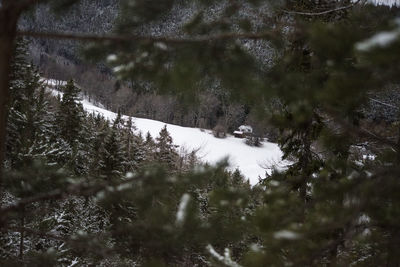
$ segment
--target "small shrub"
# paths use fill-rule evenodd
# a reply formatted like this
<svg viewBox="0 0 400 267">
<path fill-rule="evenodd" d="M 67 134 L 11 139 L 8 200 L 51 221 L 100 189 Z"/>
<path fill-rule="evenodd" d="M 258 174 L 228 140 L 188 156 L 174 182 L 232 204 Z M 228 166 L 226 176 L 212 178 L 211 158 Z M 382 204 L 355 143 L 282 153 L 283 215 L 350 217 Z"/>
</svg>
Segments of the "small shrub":
<svg viewBox="0 0 400 267">
<path fill-rule="evenodd" d="M 225 138 L 226 136 L 226 130 L 224 126 L 223 128 L 223 126 L 219 124 L 217 125 L 213 128 L 213 133 L 214 137 L 219 138 Z"/>
<path fill-rule="evenodd" d="M 261 147 L 262 145 L 261 141 L 262 141 L 260 137 L 256 136 L 254 136 L 248 135 L 246 138 L 245 143 L 250 146 Z"/>
</svg>

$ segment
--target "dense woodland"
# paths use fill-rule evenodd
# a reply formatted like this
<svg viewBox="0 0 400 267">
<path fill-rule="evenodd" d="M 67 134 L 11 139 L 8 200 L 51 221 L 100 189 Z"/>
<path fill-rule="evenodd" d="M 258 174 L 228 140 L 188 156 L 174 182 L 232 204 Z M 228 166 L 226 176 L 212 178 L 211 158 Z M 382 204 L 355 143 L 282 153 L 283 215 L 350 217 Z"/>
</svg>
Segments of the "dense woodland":
<svg viewBox="0 0 400 267">
<path fill-rule="evenodd" d="M 110 1 L 62 1 L 0 0 L 0 7 L 0 149 L 1 160 L 0 191 L 0 266 L 394 266 L 400 266 L 400 130 L 399 109 L 400 11 L 396 6 L 370 4 L 377 1 L 312 1 L 174 1 L 132 0 Z M 132 120 L 123 119 L 123 114 L 140 116 L 184 125 L 229 131 L 246 122 L 254 126 L 257 136 L 266 136 L 278 143 L 289 166 L 266 174 L 257 185 L 251 186 L 238 170 L 229 172 L 224 161 L 214 166 L 202 163 L 193 150 L 182 154 L 165 127 L 157 136 L 137 135 Z M 85 112 L 79 100 L 85 96 L 119 113 L 115 120 L 110 121 L 98 115 Z M 42 77 L 68 80 L 57 95 L 51 94 L 44 83 Z"/>
<path fill-rule="evenodd" d="M 84 93 L 93 100 L 101 103 L 111 110 L 115 111 L 120 110 L 125 114 L 186 126 L 210 129 L 216 127 L 226 132 L 233 132 L 240 124 L 252 124 L 256 130 L 257 135 L 274 139 L 276 134 L 264 121 L 260 122 L 255 110 L 245 101 L 230 102 L 230 92 L 216 83 L 204 91 L 198 91 L 190 103 L 183 103 L 175 94 L 161 93 L 148 82 L 141 82 L 135 79 L 118 80 L 104 61 L 89 62 L 84 60 L 84 52 L 81 44 L 71 41 L 63 41 L 43 39 L 32 39 L 29 45 L 30 57 L 35 64 L 39 66 L 42 74 L 47 77 L 65 81 L 72 77 L 84 89 Z M 34 16 L 28 15 L 24 16 L 20 23 L 20 28 L 27 30 L 56 31 L 102 33 L 111 31 L 117 22 L 119 2 L 102 0 L 95 3 L 91 1 L 80 1 L 79 5 L 72 7 L 65 16 L 60 16 L 49 14 L 49 6 L 40 6 L 36 8 Z M 200 8 L 196 3 L 178 1 L 167 14 L 153 23 L 145 23 L 135 31 L 149 33 L 154 36 L 165 35 L 182 36 L 182 28 Z M 263 58 L 263 65 L 271 64 L 274 51 L 268 43 L 264 42 L 257 43 L 246 41 L 247 47 L 256 55 Z M 254 17 L 261 12 L 250 6 L 246 6 L 244 17 L 251 20 L 260 26 L 265 22 Z M 205 12 L 207 16 L 215 16 L 218 11 L 227 6 L 222 2 L 207 8 Z"/>
</svg>

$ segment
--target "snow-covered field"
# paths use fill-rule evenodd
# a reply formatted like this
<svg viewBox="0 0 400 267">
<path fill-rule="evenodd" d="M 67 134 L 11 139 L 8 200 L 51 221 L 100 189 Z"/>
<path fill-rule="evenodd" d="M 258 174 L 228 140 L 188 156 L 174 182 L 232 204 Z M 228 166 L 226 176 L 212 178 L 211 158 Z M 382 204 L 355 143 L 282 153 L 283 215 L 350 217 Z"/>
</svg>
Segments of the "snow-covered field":
<svg viewBox="0 0 400 267">
<path fill-rule="evenodd" d="M 210 130 L 201 130 L 197 128 L 184 127 L 153 120 L 132 117 L 134 123 L 138 131 L 142 132 L 144 137 L 148 131 L 153 137 L 157 137 L 161 129 L 166 125 L 173 139 L 174 144 L 188 151 L 199 150 L 198 155 L 203 162 L 207 162 L 211 164 L 215 163 L 227 157 L 229 158 L 230 169 L 235 170 L 237 167 L 245 177 L 249 179 L 251 184 L 254 185 L 258 183 L 259 177 L 264 178 L 267 171 L 270 172 L 272 165 L 280 169 L 286 165 L 281 159 L 282 153 L 277 144 L 268 142 L 263 142 L 261 147 L 252 147 L 245 144 L 243 139 L 239 139 L 229 135 L 224 139 L 215 138 L 212 134 Z M 103 108 L 98 107 L 91 103 L 86 99 L 82 99 L 82 103 L 85 110 L 90 113 L 99 113 L 109 120 L 114 120 L 117 114 Z M 52 94 L 56 95 L 60 92 L 51 89 Z M 47 83 L 51 86 L 52 81 L 50 79 Z M 125 120 L 129 116 L 124 116 Z"/>
</svg>

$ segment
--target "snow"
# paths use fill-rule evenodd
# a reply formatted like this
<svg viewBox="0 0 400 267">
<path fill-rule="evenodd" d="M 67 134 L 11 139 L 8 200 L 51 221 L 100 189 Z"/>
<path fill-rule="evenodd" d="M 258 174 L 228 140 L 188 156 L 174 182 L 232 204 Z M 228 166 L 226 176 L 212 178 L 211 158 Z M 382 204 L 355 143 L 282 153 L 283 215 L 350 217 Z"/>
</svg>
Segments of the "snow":
<svg viewBox="0 0 400 267">
<path fill-rule="evenodd" d="M 396 6 L 400 6 L 400 0 L 368 0 L 368 3 L 379 6 L 379 5 L 383 5 L 392 7 Z M 358 0 L 352 0 L 353 3 L 360 1 Z"/>
<path fill-rule="evenodd" d="M 214 248 L 211 244 L 208 244 L 206 248 L 212 257 L 213 257 L 220 262 L 224 264 L 224 266 L 235 267 L 240 267 L 242 266 L 232 260 L 230 250 L 227 248 L 225 248 L 224 252 L 224 256 L 220 255 Z"/>
<path fill-rule="evenodd" d="M 239 130 L 240 131 L 244 133 L 252 133 L 253 131 L 252 127 L 248 125 L 242 125 L 238 128 Z"/>
<path fill-rule="evenodd" d="M 162 50 L 166 51 L 168 48 L 166 44 L 161 42 L 158 42 L 154 43 L 154 46 L 160 49 L 161 50 Z"/>
<path fill-rule="evenodd" d="M 283 239 L 294 240 L 299 238 L 300 237 L 299 234 L 296 233 L 292 231 L 286 230 L 282 230 L 277 232 L 273 235 L 275 239 Z"/>
<path fill-rule="evenodd" d="M 277 144 L 265 141 L 263 142 L 261 147 L 255 147 L 246 145 L 244 140 L 236 138 L 230 135 L 223 139 L 214 137 L 211 130 L 202 130 L 198 128 L 183 127 L 154 120 L 132 117 L 137 133 L 141 132 L 144 137 L 148 131 L 153 137 L 157 137 L 162 128 L 166 125 L 168 131 L 173 139 L 174 144 L 187 151 L 198 150 L 197 154 L 201 161 L 211 164 L 215 164 L 222 160 L 228 158 L 229 165 L 229 169 L 233 171 L 238 168 L 245 177 L 249 180 L 251 185 L 256 185 L 259 181 L 259 177 L 264 178 L 266 173 L 270 174 L 273 168 L 281 169 L 288 165 L 288 162 L 282 161 L 282 152 Z M 85 110 L 90 113 L 100 114 L 111 121 L 115 119 L 117 114 L 103 108 L 98 107 L 91 103 L 85 98 L 81 102 Z M 54 96 L 62 93 L 50 88 L 49 88 Z M 123 116 L 123 119 L 128 120 L 129 116 Z"/>
<path fill-rule="evenodd" d="M 400 18 L 397 18 L 394 22 L 397 27 L 394 30 L 390 31 L 386 31 L 380 32 L 369 38 L 356 44 L 356 49 L 360 51 L 369 51 L 372 49 L 380 47 L 380 48 L 384 48 L 390 46 L 390 45 L 398 40 L 400 36 Z"/>
<path fill-rule="evenodd" d="M 79 262 L 77 256 L 71 263 L 68 267 L 72 267 L 77 265 Z"/>
<path fill-rule="evenodd" d="M 397 40 L 400 34 L 400 30 L 395 30 L 397 31 L 386 32 L 382 32 L 377 34 L 366 40 L 356 44 L 356 48 L 361 51 L 368 51 L 372 49 L 377 47 L 381 47 L 383 48 L 388 46 Z"/>
<path fill-rule="evenodd" d="M 63 86 L 67 84 L 67 83 L 68 82 L 59 80 L 51 79 L 45 79 L 43 78 L 39 80 L 44 83 L 42 84 L 45 85 L 47 87 L 53 88 L 59 86 Z"/>
<path fill-rule="evenodd" d="M 107 58 L 107 62 L 111 63 L 117 61 L 118 57 L 117 59 L 117 55 L 113 54 L 109 55 Z"/>
<path fill-rule="evenodd" d="M 186 215 L 187 211 L 187 207 L 190 200 L 190 195 L 186 193 L 182 196 L 179 206 L 178 211 L 176 215 L 176 225 L 181 226 L 184 222 Z"/>
<path fill-rule="evenodd" d="M 395 6 L 400 6 L 400 1 L 398 0 L 371 0 L 368 2 L 370 2 L 376 5 L 384 5 L 392 7 Z"/>
</svg>

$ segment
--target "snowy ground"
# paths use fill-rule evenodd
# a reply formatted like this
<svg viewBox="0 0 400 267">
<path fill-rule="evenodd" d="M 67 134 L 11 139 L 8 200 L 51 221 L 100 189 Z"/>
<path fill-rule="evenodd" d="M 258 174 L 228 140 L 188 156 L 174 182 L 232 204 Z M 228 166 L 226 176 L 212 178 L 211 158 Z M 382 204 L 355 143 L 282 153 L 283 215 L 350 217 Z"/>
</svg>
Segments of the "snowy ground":
<svg viewBox="0 0 400 267">
<path fill-rule="evenodd" d="M 251 147 L 245 144 L 243 139 L 239 139 L 229 135 L 224 139 L 215 138 L 209 130 L 202 130 L 195 128 L 184 127 L 165 123 L 153 120 L 132 117 L 134 123 L 138 131 L 142 132 L 143 136 L 148 132 L 154 137 L 157 137 L 161 129 L 165 124 L 173 139 L 174 144 L 179 145 L 180 148 L 190 151 L 199 149 L 198 154 L 202 161 L 212 164 L 217 162 L 227 157 L 229 158 L 230 168 L 233 170 L 238 168 L 245 177 L 249 179 L 251 184 L 254 185 L 258 183 L 259 177 L 264 178 L 267 171 L 270 172 L 273 165 L 279 169 L 286 165 L 281 159 L 282 153 L 277 144 L 268 142 L 263 142 L 261 147 Z M 103 108 L 98 107 L 84 99 L 82 102 L 84 109 L 88 112 L 99 113 L 110 120 L 114 120 L 117 114 Z M 51 89 L 54 96 L 60 93 Z M 48 81 L 50 89 L 52 81 Z M 129 118 L 124 115 L 124 119 Z"/>
</svg>

